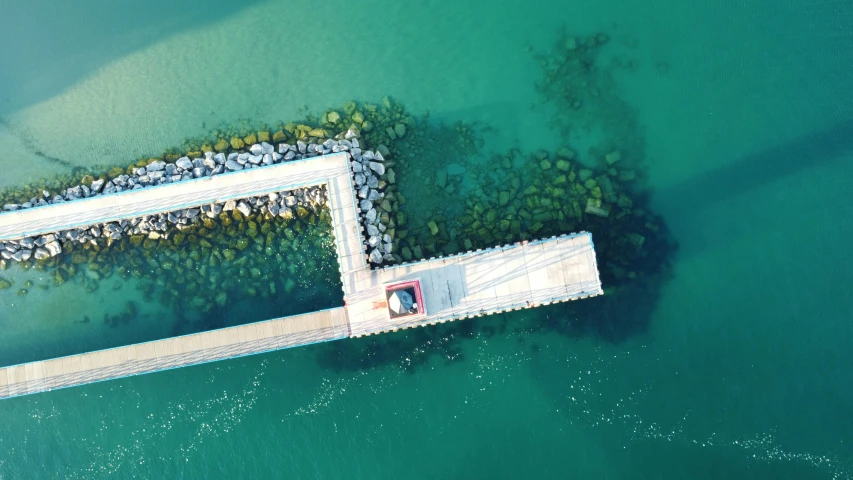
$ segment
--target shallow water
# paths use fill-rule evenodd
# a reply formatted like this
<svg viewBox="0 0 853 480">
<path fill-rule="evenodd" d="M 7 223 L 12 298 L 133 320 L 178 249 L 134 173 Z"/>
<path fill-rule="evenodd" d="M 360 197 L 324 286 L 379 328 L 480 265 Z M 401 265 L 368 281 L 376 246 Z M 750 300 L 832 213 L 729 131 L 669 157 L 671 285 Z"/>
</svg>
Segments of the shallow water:
<svg viewBox="0 0 853 480">
<path fill-rule="evenodd" d="M 67 171 L 70 166 L 125 164 L 244 117 L 271 123 L 338 106 L 350 99 L 378 103 L 389 94 L 417 115 L 429 109 L 432 122 L 483 122 L 485 143 L 476 157 L 423 160 L 422 175 L 438 160 L 487 167 L 491 151 L 553 149 L 567 141 L 588 157 L 587 147 L 615 135 L 646 163 L 655 211 L 664 217 L 678 245 L 670 276 L 651 286 L 639 282 L 608 297 L 433 328 L 272 353 L 0 402 L 0 478 L 203 477 L 294 476 L 423 478 L 427 477 L 794 478 L 850 478 L 853 472 L 847 428 L 853 415 L 851 334 L 849 178 L 853 172 L 853 117 L 850 6 L 841 1 L 772 3 L 566 2 L 454 2 L 439 6 L 384 2 L 195 2 L 182 6 L 150 1 L 145 8 L 124 1 L 105 6 L 83 1 L 68 7 L 38 2 L 12 6 L 5 2 L 0 27 L 0 188 Z M 46 344 L 87 347 L 95 336 L 119 342 L 171 332 L 171 322 L 82 329 L 74 321 L 90 308 L 117 313 L 139 292 L 127 283 L 119 290 L 84 296 L 73 284 L 20 298 L 1 291 L 2 357 L 10 362 L 43 352 Z M 566 111 L 553 101 L 544 103 L 536 87 L 543 74 L 534 54 L 550 52 L 562 26 L 578 36 L 607 31 L 611 39 L 598 62 L 607 76 L 598 78 L 609 107 L 565 129 Z M 405 206 L 411 216 L 431 214 L 437 201 Z M 27 322 L 39 328 L 40 336 L 7 334 Z M 293 293 L 302 302 L 308 290 Z"/>
</svg>

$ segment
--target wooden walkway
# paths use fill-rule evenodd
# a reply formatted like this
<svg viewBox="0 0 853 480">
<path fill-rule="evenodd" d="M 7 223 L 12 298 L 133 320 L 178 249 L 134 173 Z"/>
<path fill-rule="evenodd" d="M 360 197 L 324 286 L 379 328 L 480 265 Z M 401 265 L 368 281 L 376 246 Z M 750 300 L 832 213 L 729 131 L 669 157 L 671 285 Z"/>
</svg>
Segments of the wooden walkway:
<svg viewBox="0 0 853 480">
<path fill-rule="evenodd" d="M 352 272 L 345 284 L 345 299 L 352 337 L 450 321 L 596 296 L 602 293 L 591 235 L 585 232 L 533 242 L 517 244 L 365 272 Z M 385 285 L 413 279 L 420 279 L 428 316 L 410 320 L 390 321 L 383 305 L 385 298 Z"/>
<path fill-rule="evenodd" d="M 0 398 L 5 398 L 303 345 L 408 328 L 589 297 L 602 294 L 591 235 L 585 232 L 374 270 L 370 270 L 366 262 L 351 173 L 346 154 L 342 153 L 223 175 L 0 215 L 0 238 L 14 238 L 173 210 L 305 186 L 325 184 L 329 192 L 336 251 L 342 280 L 344 307 L 145 343 L 13 366 L 0 369 Z M 390 321 L 385 308 L 384 285 L 411 279 L 420 279 L 428 315 L 406 320 Z"/>
<path fill-rule="evenodd" d="M 51 390 L 215 361 L 286 348 L 346 338 L 350 335 L 344 308 L 327 310 L 194 334 L 25 364 L 0 369 L 0 399 Z"/>
<path fill-rule="evenodd" d="M 228 173 L 139 189 L 120 192 L 0 214 L 0 241 L 38 235 L 114 221 L 134 218 L 236 199 L 250 197 L 283 190 L 323 184 L 338 176 L 347 178 L 348 164 L 346 151 L 334 154 Z"/>
</svg>

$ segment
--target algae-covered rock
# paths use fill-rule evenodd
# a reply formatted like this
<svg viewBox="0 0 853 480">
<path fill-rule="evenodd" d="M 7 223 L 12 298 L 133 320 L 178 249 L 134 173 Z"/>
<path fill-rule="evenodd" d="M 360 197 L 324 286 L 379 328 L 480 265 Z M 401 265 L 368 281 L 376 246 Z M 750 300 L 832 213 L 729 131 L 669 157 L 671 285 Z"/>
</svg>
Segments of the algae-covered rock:
<svg viewBox="0 0 853 480">
<path fill-rule="evenodd" d="M 402 138 L 405 136 L 406 132 L 406 128 L 405 124 L 401 123 L 397 123 L 394 127 L 394 133 L 395 133 L 397 137 Z"/>
<path fill-rule="evenodd" d="M 227 302 L 227 293 L 223 291 L 224 292 L 219 292 L 216 296 L 214 302 L 220 307 L 224 307 Z"/>
<path fill-rule="evenodd" d="M 238 250 L 242 251 L 249 247 L 250 243 L 250 241 L 246 238 L 241 238 L 237 240 L 236 247 Z"/>
<path fill-rule="evenodd" d="M 334 111 L 331 111 L 326 114 L 327 123 L 336 124 L 340 121 L 340 115 L 338 112 Z"/>
<path fill-rule="evenodd" d="M 270 140 L 270 132 L 268 131 L 259 131 L 257 135 L 257 138 L 258 142 L 269 142 Z"/>
<path fill-rule="evenodd" d="M 177 246 L 181 245 L 187 236 L 181 232 L 177 232 L 173 237 L 173 243 Z"/>
<path fill-rule="evenodd" d="M 544 159 L 540 161 L 539 165 L 542 170 L 549 170 L 552 166 L 551 162 L 546 159 Z"/>
<path fill-rule="evenodd" d="M 143 248 L 147 250 L 151 250 L 157 246 L 157 241 L 153 239 L 149 238 L 145 238 L 143 242 Z"/>
<path fill-rule="evenodd" d="M 4 290 L 8 289 L 12 287 L 12 283 L 4 278 L 0 278 L 0 290 Z"/>
<path fill-rule="evenodd" d="M 431 232 L 433 236 L 434 236 L 438 235 L 439 231 L 439 229 L 436 223 L 436 222 L 431 220 L 427 225 Z"/>
<path fill-rule="evenodd" d="M 258 141 L 257 136 L 253 133 L 250 134 L 243 138 L 243 142 L 248 145 L 252 145 L 258 143 Z"/>
<path fill-rule="evenodd" d="M 602 205 L 602 200 L 593 198 L 588 198 L 586 203 L 585 212 L 591 214 L 603 217 L 608 217 L 610 212 L 608 207 Z"/>
<path fill-rule="evenodd" d="M 219 139 L 219 141 L 214 145 L 214 149 L 218 152 L 223 152 L 227 151 L 229 147 L 229 143 L 224 139 Z"/>
<path fill-rule="evenodd" d="M 296 285 L 293 279 L 289 278 L 288 278 L 285 283 L 285 292 L 289 293 L 294 289 Z"/>
<path fill-rule="evenodd" d="M 566 147 L 560 147 L 557 151 L 558 156 L 566 159 L 571 160 L 574 158 L 575 153 L 570 148 Z"/>
<path fill-rule="evenodd" d="M 306 208 L 301 205 L 297 205 L 295 208 L 296 214 L 299 218 L 304 218 L 310 215 L 310 211 Z"/>
<path fill-rule="evenodd" d="M 244 141 L 241 138 L 237 137 L 232 137 L 230 141 L 230 144 L 232 148 L 237 149 L 242 149 L 245 145 Z"/>
<path fill-rule="evenodd" d="M 230 249 L 225 249 L 221 251 L 223 256 L 226 260 L 231 261 L 235 259 L 236 253 L 234 250 Z"/>
<path fill-rule="evenodd" d="M 318 128 L 311 130 L 307 133 L 309 137 L 326 138 L 328 135 L 326 131 L 326 130 Z"/>
<path fill-rule="evenodd" d="M 286 137 L 285 133 L 281 130 L 280 130 L 276 132 L 275 132 L 272 137 L 273 142 L 280 143 L 285 141 Z"/>
<path fill-rule="evenodd" d="M 499 194 L 499 205 L 503 206 L 507 205 L 510 199 L 510 195 L 508 191 L 501 191 Z"/>
<path fill-rule="evenodd" d="M 23 288 L 22 288 L 18 290 L 17 295 L 20 296 L 25 296 L 28 292 L 28 290 Z"/>
<path fill-rule="evenodd" d="M 558 159 L 555 164 L 557 169 L 563 171 L 569 171 L 571 168 L 571 164 L 569 161 L 562 159 Z"/>
<path fill-rule="evenodd" d="M 622 158 L 621 152 L 619 151 L 613 151 L 605 156 L 605 159 L 607 163 L 611 165 L 615 163 L 620 161 Z"/>
</svg>

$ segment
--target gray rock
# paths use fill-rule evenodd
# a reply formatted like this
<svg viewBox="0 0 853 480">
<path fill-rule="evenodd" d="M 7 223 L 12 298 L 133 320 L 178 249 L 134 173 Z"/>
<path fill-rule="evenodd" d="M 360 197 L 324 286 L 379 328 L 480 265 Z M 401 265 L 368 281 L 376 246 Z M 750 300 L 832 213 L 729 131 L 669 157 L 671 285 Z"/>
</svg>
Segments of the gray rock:
<svg viewBox="0 0 853 480">
<path fill-rule="evenodd" d="M 297 205 L 298 202 L 296 197 L 292 195 L 288 195 L 290 196 L 285 197 L 285 206 L 289 207 L 293 207 Z"/>
<path fill-rule="evenodd" d="M 218 165 L 224 165 L 227 160 L 227 159 L 224 153 L 217 153 L 217 154 L 213 156 L 213 161 Z"/>
<path fill-rule="evenodd" d="M 379 151 L 376 151 L 374 155 L 374 158 L 376 161 L 383 162 L 385 161 L 384 155 Z"/>
<path fill-rule="evenodd" d="M 286 152 L 284 156 L 284 160 L 287 161 L 294 159 L 296 157 L 296 153 L 291 150 L 290 150 Z"/>
<path fill-rule="evenodd" d="M 243 165 L 242 165 L 236 161 L 232 160 L 228 160 L 225 165 L 226 170 L 235 171 L 241 170 L 243 169 Z"/>
<path fill-rule="evenodd" d="M 358 191 L 358 197 L 364 199 L 368 198 L 369 194 L 369 187 L 365 186 L 362 186 Z"/>
<path fill-rule="evenodd" d="M 106 180 L 100 179 L 93 181 L 89 188 L 91 189 L 89 190 L 95 193 L 99 193 L 101 190 Z"/>
<path fill-rule="evenodd" d="M 260 164 L 263 158 L 263 156 L 259 154 L 253 154 L 248 157 L 248 162 L 254 165 L 256 165 Z"/>
<path fill-rule="evenodd" d="M 273 159 L 271 154 L 264 154 L 262 158 L 262 163 L 265 165 L 272 165 L 273 163 Z"/>
<path fill-rule="evenodd" d="M 363 171 L 363 167 L 361 163 L 357 161 L 351 163 L 354 172 L 358 173 Z"/>
<path fill-rule="evenodd" d="M 272 156 L 273 160 L 274 163 L 278 163 L 282 161 L 283 157 L 282 155 L 276 152 L 274 152 Z"/>
<path fill-rule="evenodd" d="M 251 208 L 248 204 L 243 201 L 239 201 L 237 204 L 236 209 L 240 211 L 244 216 L 248 217 L 251 213 Z"/>
<path fill-rule="evenodd" d="M 236 201 L 232 199 L 225 202 L 223 206 L 223 211 L 230 211 L 234 210 L 237 206 L 237 202 Z"/>
<path fill-rule="evenodd" d="M 202 167 L 208 169 L 214 169 L 217 165 L 216 161 L 212 158 L 205 158 L 203 162 L 203 163 Z"/>
<path fill-rule="evenodd" d="M 186 170 L 190 170 L 194 167 L 192 162 L 188 157 L 184 156 L 184 157 L 179 158 L 175 163 L 176 166 L 182 169 Z"/>
<path fill-rule="evenodd" d="M 367 186 L 371 188 L 378 188 L 378 184 L 379 180 L 376 176 L 370 175 L 367 179 Z"/>
<path fill-rule="evenodd" d="M 361 201 L 359 204 L 359 208 L 363 211 L 365 212 L 373 208 L 373 204 L 371 200 L 366 199 Z"/>
<path fill-rule="evenodd" d="M 307 145 L 303 142 L 300 140 L 301 141 L 297 141 L 297 148 L 299 152 L 299 153 L 303 153 L 303 154 L 307 152 Z"/>
<path fill-rule="evenodd" d="M 42 248 L 36 248 L 33 255 L 34 255 L 35 259 L 40 260 L 45 259 L 50 257 L 50 254 L 46 249 Z"/>
<path fill-rule="evenodd" d="M 274 153 L 274 146 L 266 142 L 262 142 L 261 145 L 263 154 L 270 154 Z"/>
<path fill-rule="evenodd" d="M 376 162 L 370 162 L 369 165 L 371 169 L 379 175 L 383 175 L 385 172 L 385 168 L 384 164 Z"/>
<path fill-rule="evenodd" d="M 365 175 L 361 173 L 357 173 L 354 175 L 354 179 L 356 186 L 361 186 L 365 184 L 366 180 Z"/>
<path fill-rule="evenodd" d="M 381 264 L 383 259 L 383 256 L 381 252 L 377 250 L 374 250 L 370 252 L 369 257 L 370 261 L 375 264 Z"/>
<path fill-rule="evenodd" d="M 263 147 L 259 144 L 254 144 L 250 146 L 249 151 L 254 155 L 262 155 L 264 151 Z"/>
<path fill-rule="evenodd" d="M 369 192 L 367 199 L 371 201 L 376 201 L 382 199 L 385 195 L 376 190 L 371 189 Z"/>
<path fill-rule="evenodd" d="M 25 261 L 30 259 L 32 256 L 32 250 L 26 249 L 22 249 L 15 254 L 20 254 L 21 256 L 21 260 Z"/>
<path fill-rule="evenodd" d="M 377 217 L 377 213 L 375 209 L 371 208 L 366 212 L 365 217 L 367 223 L 371 223 L 371 224 L 375 223 Z"/>
<path fill-rule="evenodd" d="M 56 241 L 57 237 L 55 234 L 48 234 L 46 235 L 41 236 L 34 242 L 38 246 L 43 246 L 48 243 Z"/>
<path fill-rule="evenodd" d="M 166 164 L 165 162 L 161 161 L 154 161 L 149 164 L 145 169 L 149 172 L 156 171 L 160 171 L 164 169 Z"/>
<path fill-rule="evenodd" d="M 283 143 L 278 145 L 278 151 L 280 154 L 284 154 L 289 150 L 291 146 L 289 144 Z"/>
<path fill-rule="evenodd" d="M 23 248 L 32 249 L 35 245 L 35 240 L 31 237 L 27 237 L 20 240 L 19 243 Z"/>
<path fill-rule="evenodd" d="M 367 232 L 369 236 L 378 236 L 380 233 L 379 229 L 374 225 L 369 223 L 366 227 Z"/>
<path fill-rule="evenodd" d="M 198 178 L 206 175 L 206 169 L 197 167 L 192 169 L 192 174 L 194 178 Z"/>
</svg>

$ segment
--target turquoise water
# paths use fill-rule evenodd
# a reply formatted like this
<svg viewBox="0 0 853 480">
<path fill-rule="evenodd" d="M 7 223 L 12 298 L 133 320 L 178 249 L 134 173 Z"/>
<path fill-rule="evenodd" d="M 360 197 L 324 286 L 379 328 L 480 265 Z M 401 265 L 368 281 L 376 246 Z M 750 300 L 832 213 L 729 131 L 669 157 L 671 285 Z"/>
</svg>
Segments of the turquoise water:
<svg viewBox="0 0 853 480">
<path fill-rule="evenodd" d="M 549 307 L 442 327 L 339 342 L 177 370 L 0 402 L 0 478 L 225 478 L 238 477 L 487 478 L 853 478 L 849 431 L 853 410 L 851 332 L 849 179 L 853 173 L 852 8 L 843 2 L 719 2 L 697 5 L 674 2 L 456 2 L 426 5 L 384 2 L 197 2 L 180 5 L 155 0 L 141 7 L 129 2 L 3 5 L 0 23 L 0 187 L 18 184 L 80 166 L 126 163 L 243 117 L 270 122 L 299 118 L 305 106 L 315 113 L 353 99 L 378 103 L 389 94 L 415 113 L 429 112 L 433 122 L 483 122 L 483 156 L 459 160 L 482 166 L 491 151 L 553 149 L 568 141 L 586 155 L 588 146 L 617 137 L 645 164 L 655 211 L 665 219 L 678 246 L 670 273 L 661 284 L 633 286 L 635 294 Z M 73 322 L 86 308 L 114 314 L 139 293 L 132 288 L 88 296 L 67 285 L 50 291 L 0 297 L 5 359 L 52 345 L 83 345 L 90 336 L 120 342 L 171 330 L 152 302 L 149 320 L 120 328 L 87 329 Z M 611 37 L 599 61 L 603 74 L 595 77 L 605 101 L 587 117 L 572 117 L 558 101 L 543 102 L 536 85 L 544 75 L 535 53 L 549 54 L 563 27 L 577 36 L 605 32 Z"/>
</svg>

